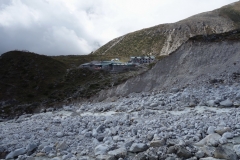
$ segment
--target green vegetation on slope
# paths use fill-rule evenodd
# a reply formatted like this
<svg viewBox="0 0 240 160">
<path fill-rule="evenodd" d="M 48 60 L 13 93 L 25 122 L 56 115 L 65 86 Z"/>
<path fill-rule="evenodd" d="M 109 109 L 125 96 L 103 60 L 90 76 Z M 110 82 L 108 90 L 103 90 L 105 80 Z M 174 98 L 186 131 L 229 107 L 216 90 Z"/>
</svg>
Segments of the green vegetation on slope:
<svg viewBox="0 0 240 160">
<path fill-rule="evenodd" d="M 1 90 L 0 95 L 0 100 L 11 99 L 15 99 L 18 101 L 23 102 L 21 101 L 28 102 L 38 100 L 44 95 L 48 92 L 51 84 L 57 81 L 61 81 L 63 76 L 66 74 L 66 67 L 64 64 L 49 57 L 28 52 L 12 51 L 1 55 L 0 64 L 0 86 Z"/>
<path fill-rule="evenodd" d="M 125 36 L 121 37 L 109 42 L 92 54 L 97 55 L 113 55 L 126 57 L 135 56 L 148 55 L 152 52 L 155 56 L 157 51 L 158 54 L 160 52 L 165 41 L 165 37 L 157 32 L 156 31 L 158 27 L 159 26 L 156 26 L 151 28 L 145 29 L 128 34 Z"/>
<path fill-rule="evenodd" d="M 107 58 L 113 58 L 110 56 L 91 56 L 93 55 L 85 56 L 62 56 L 50 57 L 29 52 L 17 51 L 12 51 L 2 54 L 0 57 L 0 111 L 0 118 L 3 117 L 7 118 L 22 114 L 23 113 L 31 113 L 42 108 L 61 106 L 64 103 L 84 98 L 88 98 L 97 94 L 100 90 L 109 88 L 119 84 L 125 81 L 129 78 L 139 73 L 134 71 L 127 73 L 113 74 L 103 71 L 92 71 L 87 69 L 77 68 L 80 64 L 88 62 L 91 60 L 104 60 Z"/>
</svg>

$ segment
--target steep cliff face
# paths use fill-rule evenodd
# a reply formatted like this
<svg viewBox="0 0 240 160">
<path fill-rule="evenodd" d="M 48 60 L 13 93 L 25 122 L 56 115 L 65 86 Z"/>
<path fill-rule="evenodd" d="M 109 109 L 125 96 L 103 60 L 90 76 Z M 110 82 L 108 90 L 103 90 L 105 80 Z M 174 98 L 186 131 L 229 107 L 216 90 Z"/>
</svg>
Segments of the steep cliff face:
<svg viewBox="0 0 240 160">
<path fill-rule="evenodd" d="M 192 38 L 185 43 L 178 49 L 173 53 L 167 57 L 159 61 L 152 69 L 145 73 L 129 80 L 123 84 L 109 90 L 101 92 L 98 100 L 102 100 L 108 97 L 119 96 L 124 96 L 130 94 L 128 93 L 156 90 L 169 90 L 173 88 L 177 88 L 181 89 L 188 86 L 197 87 L 201 84 L 207 84 L 216 81 L 223 83 L 228 83 L 232 81 L 236 76 L 240 75 L 240 35 L 239 31 L 235 31 L 230 34 L 215 35 L 207 36 L 197 36 Z"/>
<path fill-rule="evenodd" d="M 108 55 L 125 56 L 125 57 L 137 55 L 146 55 L 151 53 L 156 56 L 164 55 L 168 55 L 174 51 L 190 38 L 196 35 L 205 35 L 215 33 L 221 33 L 229 31 L 235 29 L 239 27 L 240 18 L 240 2 L 235 2 L 235 3 L 228 5 L 216 10 L 199 14 L 178 22 L 170 24 L 163 24 L 149 28 L 140 30 L 120 37 L 113 40 L 109 42 L 97 50 L 92 54 L 101 55 Z"/>
</svg>

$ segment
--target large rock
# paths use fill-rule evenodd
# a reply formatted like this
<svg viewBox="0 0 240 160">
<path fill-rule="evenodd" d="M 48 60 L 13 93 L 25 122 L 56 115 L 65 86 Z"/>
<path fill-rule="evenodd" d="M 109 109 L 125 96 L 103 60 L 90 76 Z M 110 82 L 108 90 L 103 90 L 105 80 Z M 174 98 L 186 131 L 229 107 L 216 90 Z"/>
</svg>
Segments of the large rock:
<svg viewBox="0 0 240 160">
<path fill-rule="evenodd" d="M 216 106 L 215 100 L 210 100 L 206 102 L 207 106 L 212 107 Z"/>
<path fill-rule="evenodd" d="M 202 158 L 206 155 L 205 154 L 204 152 L 200 150 L 200 152 L 199 150 L 196 154 L 195 152 L 195 155 L 197 158 Z"/>
<path fill-rule="evenodd" d="M 233 149 L 238 156 L 240 157 L 240 145 L 235 145 L 234 144 Z"/>
<path fill-rule="evenodd" d="M 225 100 L 220 102 L 220 106 L 225 107 L 232 107 L 233 106 L 233 102 L 229 99 L 227 99 Z"/>
<path fill-rule="evenodd" d="M 222 144 L 226 144 L 228 141 L 225 137 L 221 137 L 219 140 L 219 143 Z"/>
<path fill-rule="evenodd" d="M 28 144 L 26 148 L 26 152 L 31 152 L 37 148 L 38 147 L 37 144 L 33 143 L 29 143 L 31 144 Z"/>
<path fill-rule="evenodd" d="M 215 133 L 215 131 L 216 127 L 212 126 L 210 126 L 209 128 L 208 126 L 207 134 L 211 134 Z"/>
<path fill-rule="evenodd" d="M 64 150 L 68 148 L 68 146 L 66 142 L 65 141 L 61 141 L 63 142 L 58 143 L 56 147 L 56 149 Z"/>
<path fill-rule="evenodd" d="M 94 137 L 100 142 L 102 142 L 105 137 L 105 134 L 98 134 L 98 135 Z"/>
<path fill-rule="evenodd" d="M 215 153 L 216 148 L 211 146 L 202 146 L 204 147 L 200 147 L 199 150 L 203 152 L 203 153 L 209 157 L 213 157 L 214 155 L 214 151 Z"/>
<path fill-rule="evenodd" d="M 230 139 L 234 137 L 233 133 L 229 132 L 226 132 L 221 136 L 227 139 Z"/>
<path fill-rule="evenodd" d="M 13 159 L 13 158 L 18 156 L 21 155 L 25 154 L 26 153 L 26 149 L 22 148 L 18 149 L 17 149 L 9 153 L 6 157 L 6 159 Z"/>
<path fill-rule="evenodd" d="M 157 147 L 164 146 L 166 144 L 166 140 L 164 139 L 160 140 L 158 140 L 152 141 L 150 143 L 150 147 Z"/>
<path fill-rule="evenodd" d="M 175 146 L 171 146 L 167 149 L 167 153 L 170 154 L 176 154 L 177 152 L 177 148 Z"/>
<path fill-rule="evenodd" d="M 99 144 L 101 145 L 96 146 L 94 152 L 96 156 L 99 155 L 106 155 L 107 151 L 108 153 L 109 147 L 110 146 L 103 144 Z"/>
<path fill-rule="evenodd" d="M 221 135 L 222 135 L 226 132 L 232 131 L 231 130 L 231 128 L 229 127 L 217 127 L 215 130 L 215 132 Z"/>
<path fill-rule="evenodd" d="M 198 146 L 202 146 L 206 145 L 213 146 L 217 146 L 219 143 L 219 139 L 222 137 L 218 134 L 216 133 L 212 133 L 214 134 L 211 134 L 205 137 L 205 138 L 198 142 L 193 145 Z"/>
<path fill-rule="evenodd" d="M 178 157 L 182 158 L 187 159 L 191 157 L 192 157 L 192 156 L 191 152 L 187 150 L 187 149 L 182 146 L 178 146 L 177 149 L 177 153 L 176 153 Z"/>
<path fill-rule="evenodd" d="M 108 155 L 111 155 L 117 158 L 125 158 L 127 156 L 127 152 L 126 148 L 118 148 L 120 149 L 113 150 L 108 152 Z"/>
<path fill-rule="evenodd" d="M 103 133 L 105 128 L 103 124 L 99 125 L 96 129 L 96 132 L 99 133 Z"/>
<path fill-rule="evenodd" d="M 132 152 L 136 153 L 145 151 L 149 148 L 148 147 L 146 144 L 142 143 L 133 143 L 132 146 L 131 146 L 129 151 Z"/>
<path fill-rule="evenodd" d="M 222 146 L 218 146 L 220 147 L 217 147 L 214 153 L 214 157 L 217 158 L 229 160 L 236 160 L 238 159 L 236 153 L 232 150 L 228 148 Z"/>
<path fill-rule="evenodd" d="M 57 132 L 56 136 L 59 138 L 63 137 L 65 135 L 61 132 Z"/>
<path fill-rule="evenodd" d="M 151 108 L 158 107 L 158 103 L 154 103 L 150 104 L 150 106 Z"/>
<path fill-rule="evenodd" d="M 51 146 L 45 146 L 42 151 L 46 153 L 48 153 L 52 151 L 53 147 Z"/>
</svg>

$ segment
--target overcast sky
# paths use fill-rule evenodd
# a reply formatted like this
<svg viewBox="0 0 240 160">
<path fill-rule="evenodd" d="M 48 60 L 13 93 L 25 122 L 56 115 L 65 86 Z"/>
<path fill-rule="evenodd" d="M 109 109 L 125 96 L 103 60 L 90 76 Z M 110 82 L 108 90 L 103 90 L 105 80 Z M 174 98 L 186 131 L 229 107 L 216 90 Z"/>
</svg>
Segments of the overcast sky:
<svg viewBox="0 0 240 160">
<path fill-rule="evenodd" d="M 50 55 L 86 54 L 90 53 L 114 38 L 118 37 L 127 33 L 141 29 L 164 23 L 171 23 L 181 20 L 198 13 L 212 10 L 236 1 L 237 0 L 0 0 L 0 54 L 12 50 L 27 50 L 41 54 Z"/>
</svg>

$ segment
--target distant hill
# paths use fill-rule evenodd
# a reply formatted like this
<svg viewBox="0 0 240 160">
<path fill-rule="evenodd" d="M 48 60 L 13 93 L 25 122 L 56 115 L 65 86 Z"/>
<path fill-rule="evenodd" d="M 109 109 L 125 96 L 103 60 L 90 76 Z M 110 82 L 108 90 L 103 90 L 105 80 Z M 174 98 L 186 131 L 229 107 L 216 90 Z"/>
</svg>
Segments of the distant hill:
<svg viewBox="0 0 240 160">
<path fill-rule="evenodd" d="M 64 104 L 84 98 L 88 98 L 100 91 L 104 89 L 107 89 L 120 83 L 137 74 L 138 73 L 133 72 L 118 74 L 112 74 L 102 71 L 90 71 L 92 70 L 78 68 L 79 65 L 95 59 L 96 60 L 111 58 L 111 56 L 93 56 L 89 55 L 81 56 L 60 56 L 50 57 L 29 52 L 21 51 L 11 51 L 0 55 L 0 120 L 2 116 L 6 118 L 26 113 L 31 113 L 39 110 L 43 108 L 47 108 L 54 107 L 52 108 L 60 107 Z"/>
<path fill-rule="evenodd" d="M 0 84 L 1 88 L 0 97 L 1 100 L 10 99 L 15 99 L 18 101 L 24 101 L 24 102 L 28 101 L 37 100 L 44 95 L 48 95 L 49 88 L 57 81 L 61 81 L 63 76 L 66 74 L 66 67 L 64 63 L 55 60 L 49 57 L 43 55 L 39 55 L 34 53 L 18 51 L 11 51 L 1 55 L 0 64 Z"/>
<path fill-rule="evenodd" d="M 107 55 L 124 56 L 126 57 L 140 55 L 147 55 L 151 54 L 157 56 L 168 55 L 174 51 L 178 48 L 191 37 L 198 35 L 206 35 L 214 33 L 221 33 L 229 31 L 236 29 L 240 27 L 240 2 L 236 2 L 216 10 L 199 14 L 178 22 L 170 24 L 162 24 L 149 28 L 144 29 L 124 35 L 109 42 L 101 47 L 92 54 L 97 55 Z"/>
</svg>

